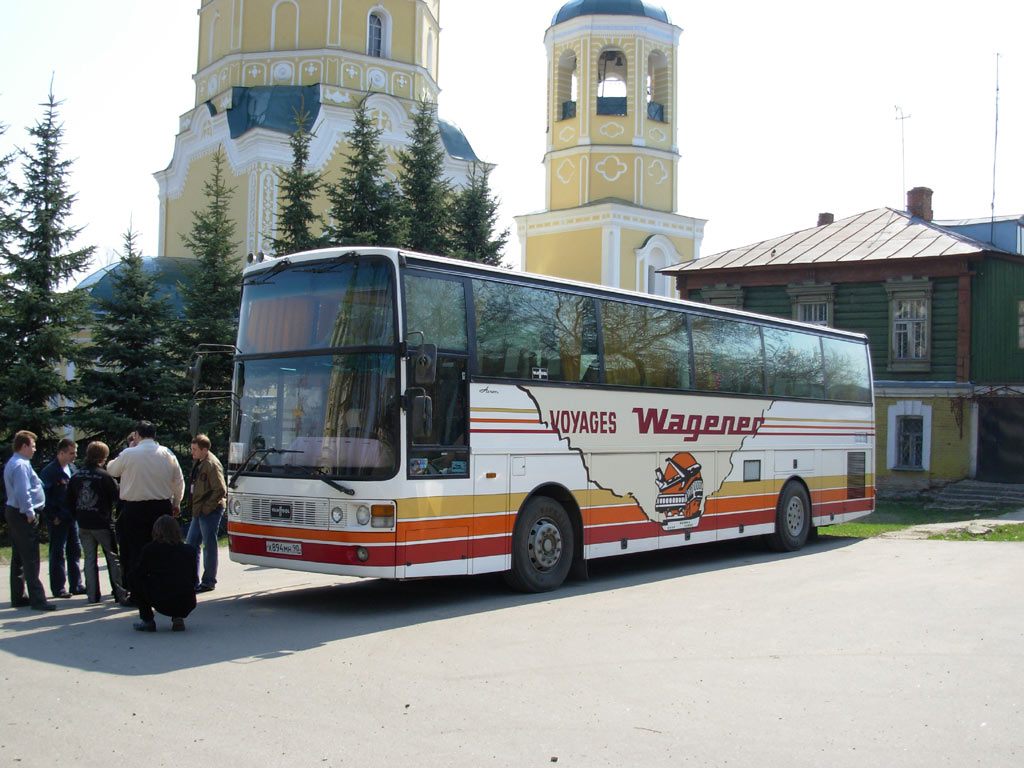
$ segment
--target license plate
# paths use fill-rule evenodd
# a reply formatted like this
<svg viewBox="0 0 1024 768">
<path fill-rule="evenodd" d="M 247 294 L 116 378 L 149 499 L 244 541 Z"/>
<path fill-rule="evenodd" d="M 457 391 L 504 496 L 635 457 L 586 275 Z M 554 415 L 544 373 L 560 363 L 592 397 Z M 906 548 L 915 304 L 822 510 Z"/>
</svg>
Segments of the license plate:
<svg viewBox="0 0 1024 768">
<path fill-rule="evenodd" d="M 268 554 L 298 556 L 302 556 L 302 544 L 297 542 L 266 541 L 266 550 Z"/>
</svg>

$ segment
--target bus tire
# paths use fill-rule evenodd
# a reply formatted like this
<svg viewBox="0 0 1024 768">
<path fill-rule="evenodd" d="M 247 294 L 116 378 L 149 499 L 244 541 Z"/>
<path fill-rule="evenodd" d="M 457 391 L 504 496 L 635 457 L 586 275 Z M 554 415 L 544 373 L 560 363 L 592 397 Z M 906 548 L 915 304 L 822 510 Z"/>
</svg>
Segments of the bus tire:
<svg viewBox="0 0 1024 768">
<path fill-rule="evenodd" d="M 515 589 L 525 592 L 541 592 L 553 590 L 563 584 L 572 564 L 575 544 L 573 528 L 569 517 L 562 505 L 554 499 L 544 496 L 535 496 L 528 501 L 517 517 L 512 536 L 511 570 L 505 573 L 506 582 Z"/>
<path fill-rule="evenodd" d="M 799 550 L 806 542 L 810 533 L 811 523 L 811 505 L 806 489 L 798 482 L 789 482 L 783 489 L 778 501 L 774 533 L 766 537 L 767 545 L 775 551 L 786 552 Z"/>
</svg>

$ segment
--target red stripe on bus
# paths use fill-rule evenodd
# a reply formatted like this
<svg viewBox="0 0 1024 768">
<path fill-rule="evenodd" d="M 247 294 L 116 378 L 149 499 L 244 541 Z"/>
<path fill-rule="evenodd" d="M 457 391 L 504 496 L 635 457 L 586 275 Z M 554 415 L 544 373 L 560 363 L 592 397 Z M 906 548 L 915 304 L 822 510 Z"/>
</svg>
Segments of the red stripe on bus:
<svg viewBox="0 0 1024 768">
<path fill-rule="evenodd" d="M 391 567 L 395 566 L 395 547 L 368 547 L 367 551 L 369 556 L 366 561 L 359 561 L 357 554 L 357 547 L 349 545 L 334 545 L 305 541 L 300 542 L 302 550 L 301 556 L 296 556 L 267 552 L 267 541 L 281 541 L 280 539 L 264 538 L 255 538 L 243 536 L 229 535 L 230 548 L 232 552 L 276 559 L 286 562 L 290 561 L 315 562 L 350 566 Z"/>
</svg>

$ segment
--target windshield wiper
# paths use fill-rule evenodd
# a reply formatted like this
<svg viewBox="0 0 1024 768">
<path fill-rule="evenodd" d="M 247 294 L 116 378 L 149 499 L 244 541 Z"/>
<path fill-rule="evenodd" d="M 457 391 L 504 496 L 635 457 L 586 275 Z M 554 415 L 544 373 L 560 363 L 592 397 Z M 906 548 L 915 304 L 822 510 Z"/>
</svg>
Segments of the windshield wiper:
<svg viewBox="0 0 1024 768">
<path fill-rule="evenodd" d="M 333 270 L 341 266 L 347 266 L 352 260 L 360 258 L 360 254 L 352 252 L 337 256 L 326 266 L 319 266 L 315 265 L 308 267 L 294 270 L 297 272 L 316 273 L 325 273 Z"/>
<path fill-rule="evenodd" d="M 267 271 L 256 276 L 251 279 L 244 282 L 243 285 L 260 285 L 270 282 L 271 278 L 291 265 L 291 262 L 286 258 L 277 262 Z"/>
<path fill-rule="evenodd" d="M 351 496 L 355 494 L 354 490 L 340 484 L 330 478 L 319 468 L 315 470 L 305 465 L 288 465 L 285 469 L 290 469 L 299 470 L 311 477 L 315 477 L 336 490 Z"/>
<path fill-rule="evenodd" d="M 259 453 L 263 454 L 253 467 L 251 471 L 255 471 L 265 460 L 270 454 L 279 454 L 302 453 L 302 451 L 271 448 L 254 449 L 245 460 L 241 466 L 234 474 L 227 485 L 232 488 L 237 488 L 237 480 L 241 473 L 247 469 L 250 461 Z"/>
</svg>

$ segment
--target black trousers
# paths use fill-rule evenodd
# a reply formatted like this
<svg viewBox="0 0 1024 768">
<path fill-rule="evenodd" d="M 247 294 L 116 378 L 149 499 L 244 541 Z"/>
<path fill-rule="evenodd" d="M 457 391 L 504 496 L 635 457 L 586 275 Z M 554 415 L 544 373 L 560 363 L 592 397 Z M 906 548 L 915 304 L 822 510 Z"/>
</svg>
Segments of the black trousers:
<svg viewBox="0 0 1024 768">
<path fill-rule="evenodd" d="M 136 582 L 135 571 L 143 547 L 152 540 L 152 529 L 155 522 L 161 515 L 174 513 L 169 499 L 162 500 L 122 501 L 120 509 L 120 516 L 118 522 L 119 545 L 123 572 L 124 586 L 131 592 L 136 592 L 138 588 Z"/>
<path fill-rule="evenodd" d="M 35 519 L 31 522 L 15 507 L 5 506 L 5 518 L 12 544 L 12 555 L 10 573 L 11 603 L 16 605 L 21 604 L 42 605 L 47 602 L 45 590 L 39 578 L 40 562 L 38 526 L 42 509 L 36 510 Z"/>
</svg>

